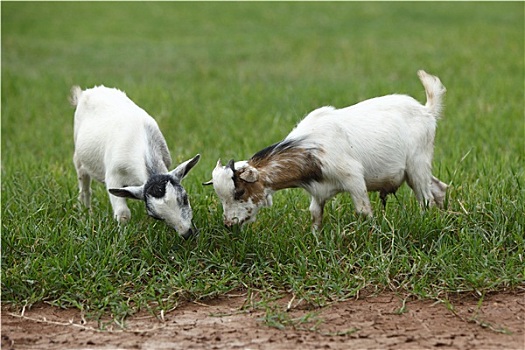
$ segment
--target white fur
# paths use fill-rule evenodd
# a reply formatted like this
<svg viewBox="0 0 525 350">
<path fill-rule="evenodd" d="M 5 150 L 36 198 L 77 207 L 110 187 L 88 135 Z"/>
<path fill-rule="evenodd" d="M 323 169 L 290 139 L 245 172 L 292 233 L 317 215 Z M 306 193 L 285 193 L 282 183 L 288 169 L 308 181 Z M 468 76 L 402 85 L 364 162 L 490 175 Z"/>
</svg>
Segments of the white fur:
<svg viewBox="0 0 525 350">
<path fill-rule="evenodd" d="M 292 131 L 284 141 L 297 140 L 301 148 L 311 149 L 311 153 L 321 161 L 322 182 L 313 181 L 303 187 L 311 194 L 312 199 L 310 207 L 315 227 L 320 228 L 325 202 L 338 192 L 350 192 L 357 212 L 372 217 L 372 211 L 367 192 L 372 191 L 394 192 L 406 180 L 422 206 L 430 206 L 436 204 L 442 206 L 447 185 L 431 175 L 436 120 L 440 117 L 442 98 L 446 90 L 438 78 L 419 70 L 418 75 L 426 90 L 427 102 L 425 107 L 411 97 L 404 95 L 391 95 L 369 99 L 352 106 L 341 109 L 330 107 L 322 107 L 309 113 Z M 243 213 L 239 208 L 249 204 L 236 202 L 231 198 L 233 182 L 230 176 L 219 173 L 232 170 L 220 166 L 220 161 L 212 174 L 214 187 L 223 203 L 225 215 L 234 211 L 238 214 Z M 283 173 L 283 163 L 271 162 L 263 169 L 254 169 L 261 174 L 266 174 L 264 181 L 266 195 L 270 198 Z M 254 217 L 241 217 L 236 218 L 240 222 L 254 221 Z M 258 211 L 250 208 L 253 216 Z"/>
<path fill-rule="evenodd" d="M 254 204 L 252 200 L 241 202 L 234 199 L 233 194 L 235 190 L 235 186 L 232 180 L 234 173 L 229 167 L 222 167 L 220 159 L 217 164 L 212 173 L 214 187 L 218 196 L 221 200 L 224 210 L 223 216 L 225 225 L 230 226 L 234 224 L 243 224 L 248 222 L 241 221 L 244 218 L 253 218 L 254 221 L 256 216 L 251 213 L 258 211 L 258 206 Z M 241 161 L 234 164 L 236 170 L 247 166 L 247 161 Z"/>
<path fill-rule="evenodd" d="M 219 197 L 223 198 L 229 198 L 231 193 L 236 189 L 232 180 L 233 176 L 233 171 L 229 168 L 221 166 L 221 162 L 219 159 L 212 173 L 213 181 L 214 186 Z"/>
<path fill-rule="evenodd" d="M 83 91 L 77 86 L 72 89 L 71 102 L 76 108 L 74 119 L 74 140 L 75 144 L 74 161 L 78 176 L 80 193 L 79 198 L 86 207 L 90 207 L 91 192 L 90 185 L 91 177 L 105 183 L 107 189 L 112 191 L 109 195 L 115 217 L 119 223 L 126 223 L 132 216 L 124 198 L 145 199 L 144 185 L 153 175 L 167 174 L 179 182 L 201 156 L 194 157 L 191 167 L 187 161 L 172 171 L 168 172 L 171 160 L 167 146 L 155 120 L 128 98 L 125 93 L 116 89 L 99 86 Z M 181 189 L 176 189 L 168 182 L 165 196 L 161 198 L 152 198 L 150 204 L 152 211 L 148 207 L 148 213 L 162 219 L 184 236 L 191 231 L 192 222 L 191 207 L 184 208 L 176 203 L 177 196 L 185 196 Z M 120 191 L 118 195 L 111 194 L 114 190 Z"/>
</svg>

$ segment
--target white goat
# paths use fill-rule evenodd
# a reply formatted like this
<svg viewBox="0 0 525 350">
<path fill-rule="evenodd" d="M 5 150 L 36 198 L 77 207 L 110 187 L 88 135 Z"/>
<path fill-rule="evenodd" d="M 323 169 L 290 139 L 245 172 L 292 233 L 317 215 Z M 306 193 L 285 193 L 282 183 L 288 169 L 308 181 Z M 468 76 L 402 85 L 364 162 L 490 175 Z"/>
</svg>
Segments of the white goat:
<svg viewBox="0 0 525 350">
<path fill-rule="evenodd" d="M 100 86 L 82 91 L 80 87 L 74 86 L 71 91 L 71 104 L 76 107 L 74 119 L 74 137 L 75 149 L 73 158 L 78 177 L 80 193 L 79 199 L 89 209 L 91 198 L 91 177 L 106 184 L 115 217 L 119 223 L 125 223 L 131 218 L 131 213 L 126 203 L 126 198 L 144 200 L 148 214 L 157 219 L 163 220 L 183 237 L 187 238 L 193 233 L 192 210 L 185 191 L 180 182 L 200 159 L 199 154 L 168 172 L 171 162 L 170 154 L 164 138 L 154 119 L 127 97 L 125 93 L 116 89 Z"/>
<path fill-rule="evenodd" d="M 301 187 L 311 194 L 310 210 L 314 229 L 320 229 L 325 202 L 336 194 L 345 191 L 350 193 L 357 212 L 372 217 L 372 211 L 367 191 L 379 191 L 383 202 L 389 193 L 394 193 L 406 180 L 422 206 L 443 205 L 447 186 L 431 174 L 436 121 L 440 117 L 443 96 L 446 90 L 438 78 L 419 70 L 418 75 L 426 91 L 427 101 L 425 107 L 411 97 L 404 95 L 391 95 L 370 99 L 346 108 L 321 107 L 307 115 L 284 140 L 260 151 L 249 160 L 236 163 L 232 160 L 224 167 L 219 160 L 212 174 L 212 180 L 205 184 L 212 184 L 223 205 L 225 225 L 242 224 L 255 221 L 255 216 L 261 207 L 271 205 L 273 192 L 286 188 Z"/>
</svg>

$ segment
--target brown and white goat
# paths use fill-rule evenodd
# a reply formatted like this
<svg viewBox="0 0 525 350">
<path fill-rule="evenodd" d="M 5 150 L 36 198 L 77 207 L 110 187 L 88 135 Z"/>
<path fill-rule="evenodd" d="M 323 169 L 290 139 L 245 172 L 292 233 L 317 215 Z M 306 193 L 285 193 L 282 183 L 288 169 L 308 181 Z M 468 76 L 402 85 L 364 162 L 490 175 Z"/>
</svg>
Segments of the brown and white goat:
<svg viewBox="0 0 525 350">
<path fill-rule="evenodd" d="M 372 210 L 367 191 L 379 191 L 383 201 L 389 193 L 394 193 L 406 180 L 422 206 L 443 205 L 447 185 L 432 175 L 432 162 L 436 125 L 441 113 L 443 97 L 446 90 L 439 79 L 421 70 L 418 75 L 426 91 L 427 101 L 424 106 L 410 96 L 394 94 L 370 99 L 342 109 L 323 107 L 313 111 L 304 118 L 285 139 L 258 152 L 248 161 L 230 162 L 224 167 L 219 160 L 212 174 L 212 181 L 205 184 L 212 184 L 222 203 L 224 224 L 228 226 L 253 222 L 259 209 L 272 204 L 272 194 L 276 191 L 287 188 L 302 187 L 311 194 L 310 210 L 315 230 L 321 228 L 324 204 L 329 199 L 340 192 L 350 192 L 357 213 L 372 217 Z"/>
</svg>

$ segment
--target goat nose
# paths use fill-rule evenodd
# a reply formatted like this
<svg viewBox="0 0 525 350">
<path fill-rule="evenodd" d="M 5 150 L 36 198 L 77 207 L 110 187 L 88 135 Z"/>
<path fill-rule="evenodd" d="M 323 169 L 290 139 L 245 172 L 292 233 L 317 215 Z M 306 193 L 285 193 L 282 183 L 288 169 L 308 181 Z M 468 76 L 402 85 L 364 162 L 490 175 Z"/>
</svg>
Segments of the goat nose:
<svg viewBox="0 0 525 350">
<path fill-rule="evenodd" d="M 193 235 L 197 236 L 198 234 L 198 230 L 195 228 L 190 228 L 189 230 L 184 233 L 180 235 L 186 240 L 193 236 Z"/>
</svg>

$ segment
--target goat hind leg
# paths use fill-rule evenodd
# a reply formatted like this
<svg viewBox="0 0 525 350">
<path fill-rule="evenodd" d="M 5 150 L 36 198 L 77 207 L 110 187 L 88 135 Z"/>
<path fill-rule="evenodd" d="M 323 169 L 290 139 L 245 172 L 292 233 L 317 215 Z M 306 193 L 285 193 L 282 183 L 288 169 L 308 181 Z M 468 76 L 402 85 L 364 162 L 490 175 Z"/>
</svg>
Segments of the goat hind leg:
<svg viewBox="0 0 525 350">
<path fill-rule="evenodd" d="M 86 208 L 90 209 L 91 197 L 91 178 L 89 174 L 86 170 L 82 165 L 75 153 L 74 158 L 74 164 L 76 169 L 78 181 L 79 190 L 79 194 L 78 199 Z"/>
<path fill-rule="evenodd" d="M 422 207 L 429 207 L 435 205 L 434 195 L 432 193 L 432 179 L 431 168 L 430 163 L 425 161 L 425 159 L 420 159 L 419 163 L 414 162 L 413 165 L 407 168 L 407 182 L 408 184 L 414 192 L 418 201 Z"/>
<path fill-rule="evenodd" d="M 436 204 L 439 208 L 443 208 L 443 204 L 448 186 L 448 185 L 442 182 L 437 178 L 434 176 L 432 176 L 431 181 L 432 181 L 431 186 L 431 191 Z"/>
</svg>

